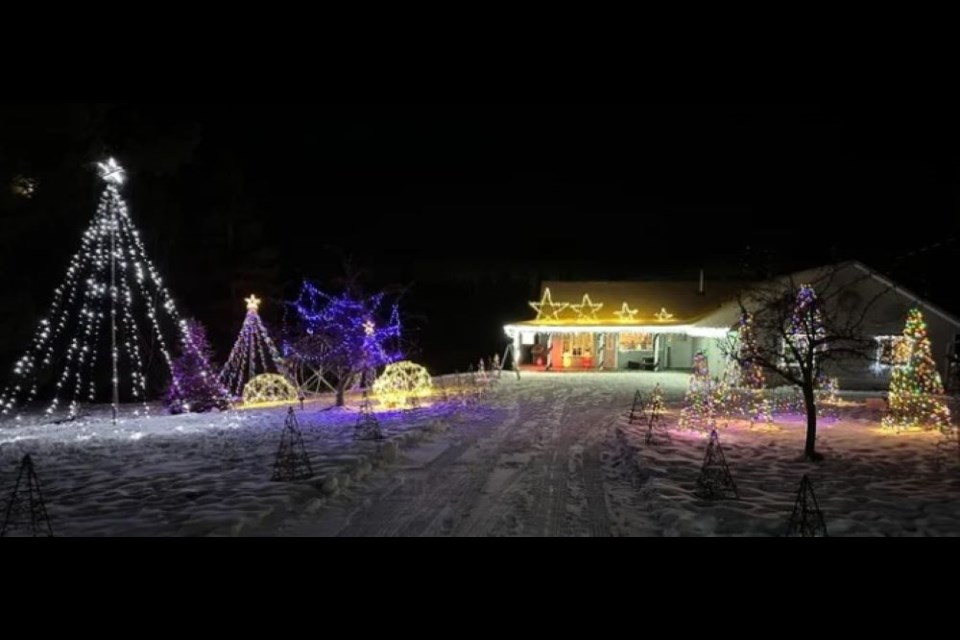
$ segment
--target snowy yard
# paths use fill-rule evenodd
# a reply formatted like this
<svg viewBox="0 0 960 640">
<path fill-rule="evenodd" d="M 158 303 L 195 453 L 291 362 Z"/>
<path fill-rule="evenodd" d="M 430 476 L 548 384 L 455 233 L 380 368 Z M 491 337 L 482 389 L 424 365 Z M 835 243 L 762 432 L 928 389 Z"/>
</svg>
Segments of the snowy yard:
<svg viewBox="0 0 960 640">
<path fill-rule="evenodd" d="M 668 426 L 674 426 L 688 378 L 682 374 L 629 373 L 525 375 L 520 383 L 507 374 L 476 406 L 462 408 L 453 403 L 379 417 L 388 435 L 387 443 L 357 442 L 353 436 L 357 415 L 318 402 L 297 413 L 317 478 L 294 484 L 269 482 L 285 416 L 284 407 L 198 416 L 128 419 L 116 428 L 107 420 L 0 430 L 0 478 L 6 498 L 15 480 L 19 461 L 26 452 L 32 454 L 55 535 L 434 535 L 481 536 L 782 535 L 803 474 L 811 475 L 830 535 L 960 535 L 960 472 L 956 460 L 938 465 L 937 435 L 922 433 L 895 435 L 879 431 L 879 417 L 855 398 L 838 420 L 822 422 L 819 448 L 828 458 L 822 464 L 798 463 L 805 426 L 795 417 L 769 430 L 734 424 L 720 430 L 720 439 L 742 500 L 706 501 L 693 496 L 707 441 L 703 435 L 670 430 L 670 440 L 651 447 L 644 443 L 645 428 L 627 423 L 634 391 L 661 383 L 667 392 Z"/>
<path fill-rule="evenodd" d="M 396 412 L 378 416 L 388 440 L 381 443 L 355 440 L 356 411 L 331 409 L 330 403 L 308 404 L 297 415 L 316 478 L 302 483 L 275 483 L 270 481 L 288 407 L 234 411 L 215 414 L 123 419 L 115 428 L 106 410 L 96 419 L 60 425 L 34 426 L 0 429 L 0 481 L 4 502 L 12 491 L 22 456 L 31 454 L 55 536 L 174 536 L 243 535 L 270 530 L 280 518 L 317 508 L 323 498 L 395 457 L 399 447 L 458 420 L 450 415 L 453 407 L 427 408 L 407 414 Z M 487 410 L 476 406 L 478 416 Z"/>
</svg>

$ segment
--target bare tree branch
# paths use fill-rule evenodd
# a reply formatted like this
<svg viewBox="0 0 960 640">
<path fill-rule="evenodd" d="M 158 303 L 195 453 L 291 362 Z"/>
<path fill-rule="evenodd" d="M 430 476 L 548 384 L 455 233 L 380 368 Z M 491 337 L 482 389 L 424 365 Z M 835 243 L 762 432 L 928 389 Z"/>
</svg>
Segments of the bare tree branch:
<svg viewBox="0 0 960 640">
<path fill-rule="evenodd" d="M 862 330 L 871 310 L 881 298 L 890 292 L 890 287 L 885 288 L 856 308 L 845 308 L 845 298 L 859 305 L 858 285 L 871 277 L 866 273 L 852 279 L 841 277 L 850 272 L 849 262 L 815 271 L 808 282 L 797 283 L 794 275 L 777 278 L 754 286 L 741 293 L 737 301 L 742 316 L 751 315 L 754 329 L 758 337 L 756 347 L 745 357 L 737 347 L 735 339 L 721 343 L 721 349 L 727 357 L 743 366 L 749 365 L 758 366 L 789 385 L 799 388 L 805 400 L 808 426 L 805 456 L 811 459 L 819 459 L 816 449 L 817 390 L 826 384 L 825 372 L 843 368 L 853 361 L 869 359 L 872 355 L 873 342 Z"/>
</svg>

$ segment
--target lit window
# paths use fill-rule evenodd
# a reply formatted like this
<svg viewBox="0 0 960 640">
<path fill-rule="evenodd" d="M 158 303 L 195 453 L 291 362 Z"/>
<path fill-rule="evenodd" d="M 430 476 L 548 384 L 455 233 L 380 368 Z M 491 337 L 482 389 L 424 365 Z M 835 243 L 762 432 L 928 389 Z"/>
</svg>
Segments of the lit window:
<svg viewBox="0 0 960 640">
<path fill-rule="evenodd" d="M 619 345 L 619 351 L 623 352 L 636 351 L 652 351 L 654 348 L 654 338 L 653 334 L 647 333 L 625 333 L 620 334 Z"/>
<path fill-rule="evenodd" d="M 563 354 L 581 357 L 591 356 L 594 343 L 594 334 L 583 333 L 565 336 Z"/>
<path fill-rule="evenodd" d="M 878 345 L 876 360 L 878 365 L 887 367 L 904 365 L 908 362 L 910 354 L 911 340 L 903 336 L 877 336 L 876 338 Z"/>
</svg>

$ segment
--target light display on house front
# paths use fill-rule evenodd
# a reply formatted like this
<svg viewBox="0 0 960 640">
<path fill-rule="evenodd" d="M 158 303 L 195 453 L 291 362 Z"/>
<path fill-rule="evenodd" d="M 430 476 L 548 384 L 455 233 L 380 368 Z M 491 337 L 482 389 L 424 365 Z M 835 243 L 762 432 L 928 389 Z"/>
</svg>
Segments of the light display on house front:
<svg viewBox="0 0 960 640">
<path fill-rule="evenodd" d="M 716 340 L 727 335 L 730 324 L 709 321 L 709 313 L 717 307 L 719 293 L 710 296 L 702 295 L 696 283 L 667 283 L 658 288 L 636 283 L 545 283 L 540 301 L 528 303 L 537 315 L 532 319 L 506 325 L 504 329 L 524 363 L 550 370 L 596 370 L 690 368 L 695 351 L 709 349 Z"/>
</svg>

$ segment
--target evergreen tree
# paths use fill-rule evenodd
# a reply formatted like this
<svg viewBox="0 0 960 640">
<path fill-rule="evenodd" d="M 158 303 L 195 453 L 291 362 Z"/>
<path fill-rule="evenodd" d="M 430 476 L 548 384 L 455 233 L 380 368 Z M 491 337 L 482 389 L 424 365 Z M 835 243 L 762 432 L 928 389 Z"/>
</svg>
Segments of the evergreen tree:
<svg viewBox="0 0 960 640">
<path fill-rule="evenodd" d="M 914 308 L 909 311 L 902 338 L 896 346 L 896 359 L 899 363 L 893 371 L 889 393 L 889 412 L 883 421 L 885 427 L 899 429 L 912 427 L 937 428 L 942 430 L 950 428 L 950 411 L 940 396 L 945 392 L 933 359 L 925 322 L 919 309 Z"/>
<path fill-rule="evenodd" d="M 230 407 L 229 395 L 216 376 L 211 373 L 209 363 L 211 362 L 212 350 L 207 339 L 205 329 L 202 324 L 194 320 L 187 320 L 187 334 L 190 345 L 182 350 L 181 354 L 173 360 L 171 369 L 173 378 L 166 394 L 166 403 L 171 413 L 178 414 L 190 412 L 197 413 L 204 413 L 214 409 L 225 410 Z"/>
<path fill-rule="evenodd" d="M 737 354 L 733 361 L 738 368 L 737 384 L 739 389 L 738 398 L 743 416 L 753 422 L 772 423 L 771 402 L 764 397 L 766 386 L 766 378 L 763 368 L 758 362 L 757 357 L 759 350 L 754 323 L 753 314 L 743 313 L 739 323 Z"/>
<path fill-rule="evenodd" d="M 680 425 L 683 428 L 705 431 L 710 427 L 716 415 L 715 396 L 715 386 L 709 375 L 709 367 L 707 358 L 704 353 L 698 352 L 694 358 L 694 369 L 686 396 L 686 405 L 681 412 Z"/>
</svg>

